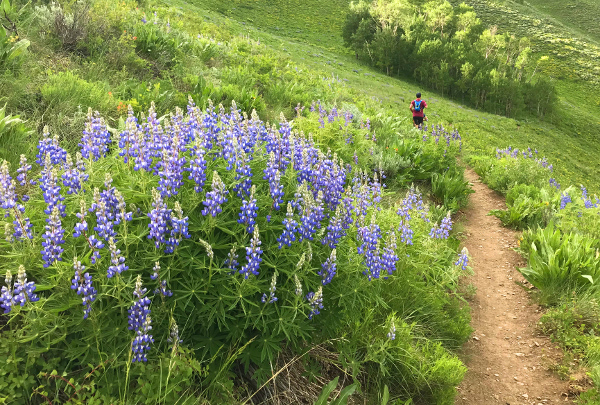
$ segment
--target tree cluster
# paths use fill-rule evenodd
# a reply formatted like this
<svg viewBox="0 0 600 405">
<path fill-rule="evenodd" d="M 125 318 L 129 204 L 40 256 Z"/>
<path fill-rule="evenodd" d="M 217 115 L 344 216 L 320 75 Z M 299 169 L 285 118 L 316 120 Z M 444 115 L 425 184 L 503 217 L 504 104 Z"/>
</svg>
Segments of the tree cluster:
<svg viewBox="0 0 600 405">
<path fill-rule="evenodd" d="M 352 3 L 343 30 L 343 36 L 346 46 L 354 50 L 357 57 L 391 75 L 412 77 L 428 88 L 438 91 L 443 95 L 459 99 L 479 109 L 508 116 L 521 116 L 527 113 L 543 116 L 550 111 L 556 97 L 554 86 L 546 79 L 536 74 L 536 61 L 532 56 L 530 41 L 526 38 L 518 38 L 507 33 L 499 33 L 496 27 L 485 29 L 472 7 L 462 4 L 454 7 L 447 1 L 430 1 L 422 3 L 415 0 L 375 0 L 368 2 L 362 0 L 357 3 Z"/>
</svg>

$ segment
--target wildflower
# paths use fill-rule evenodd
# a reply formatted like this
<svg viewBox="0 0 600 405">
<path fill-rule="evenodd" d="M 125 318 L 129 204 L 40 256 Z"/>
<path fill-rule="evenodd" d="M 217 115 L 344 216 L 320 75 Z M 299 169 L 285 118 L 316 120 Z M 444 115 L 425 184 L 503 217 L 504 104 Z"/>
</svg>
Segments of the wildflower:
<svg viewBox="0 0 600 405">
<path fill-rule="evenodd" d="M 185 170 L 190 171 L 189 179 L 194 180 L 195 184 L 194 190 L 198 193 L 202 192 L 202 190 L 206 180 L 206 171 L 207 163 L 205 158 L 206 150 L 198 143 L 194 148 L 192 155 L 193 157 L 190 161 L 190 167 Z"/>
<path fill-rule="evenodd" d="M 560 185 L 554 178 L 550 178 L 549 181 L 550 186 L 552 186 L 559 190 L 561 186 Z"/>
<path fill-rule="evenodd" d="M 54 165 L 65 162 L 67 151 L 60 147 L 58 140 L 58 136 L 51 138 L 50 136 L 48 127 L 46 126 L 43 130 L 43 138 L 39 141 L 37 146 L 38 152 L 36 156 L 36 162 L 41 165 L 43 165 L 47 154 L 50 158 L 50 163 Z"/>
<path fill-rule="evenodd" d="M 19 183 L 21 186 L 25 186 L 27 183 L 27 175 L 29 171 L 30 171 L 32 166 L 27 163 L 27 159 L 25 155 L 21 154 L 20 157 L 20 166 L 17 170 L 18 175 L 17 175 L 16 179 Z"/>
<path fill-rule="evenodd" d="M 336 249 L 333 249 L 330 256 L 326 261 L 326 262 L 322 264 L 322 270 L 318 272 L 322 279 L 322 285 L 326 285 L 331 282 L 336 273 Z"/>
<path fill-rule="evenodd" d="M 396 333 L 396 329 L 395 324 L 393 319 L 392 318 L 389 331 L 387 335 L 387 337 L 391 340 L 395 340 L 396 336 L 395 331 Z"/>
<path fill-rule="evenodd" d="M 111 237 L 109 240 L 109 248 L 111 255 L 111 265 L 108 269 L 107 276 L 108 278 L 112 278 L 116 274 L 120 274 L 124 271 L 128 270 L 128 266 L 124 264 L 125 258 L 121 254 L 120 250 L 117 248 L 113 238 Z"/>
<path fill-rule="evenodd" d="M 446 239 L 449 237 L 449 232 L 452 228 L 452 221 L 450 217 L 450 213 L 448 213 L 446 217 L 443 218 L 438 228 L 437 226 L 432 227 L 429 235 L 431 238 Z"/>
<path fill-rule="evenodd" d="M 92 113 L 92 109 L 91 106 L 88 110 L 86 126 L 82 136 L 81 141 L 78 145 L 81 149 L 82 156 L 87 159 L 92 159 L 95 161 L 103 157 L 105 157 L 108 151 L 108 146 L 112 141 L 106 125 L 104 119 L 100 117 L 99 112 Z"/>
<path fill-rule="evenodd" d="M 261 242 L 259 238 L 259 233 L 258 226 L 255 226 L 253 235 L 250 247 L 246 247 L 246 254 L 247 264 L 243 266 L 239 273 L 244 275 L 247 280 L 250 274 L 259 275 L 258 269 L 262 260 L 261 255 L 264 251 L 260 248 Z"/>
<path fill-rule="evenodd" d="M 384 248 L 384 251 L 381 257 L 381 265 L 382 269 L 387 271 L 388 275 L 392 275 L 396 269 L 396 264 L 398 260 L 398 257 L 395 252 L 397 247 L 396 242 L 396 235 L 394 231 L 392 231 L 389 238 L 388 242 Z"/>
<path fill-rule="evenodd" d="M 58 208 L 60 216 L 66 216 L 65 209 L 65 205 L 63 204 L 64 198 L 60 193 L 60 188 L 57 183 L 58 181 L 58 176 L 56 168 L 51 168 L 42 179 L 40 183 L 40 187 L 43 191 L 43 197 L 48 207 L 44 211 L 48 216 L 52 212 L 54 207 Z"/>
<path fill-rule="evenodd" d="M 9 269 L 7 272 L 5 278 L 6 286 L 2 286 L 0 297 L 0 307 L 4 308 L 4 313 L 9 313 L 11 310 L 13 305 L 19 305 L 23 307 L 27 301 L 31 302 L 35 302 L 39 300 L 39 298 L 34 292 L 36 289 L 36 284 L 32 281 L 27 282 L 26 272 L 24 266 L 20 265 L 14 285 L 11 287 L 13 277 Z"/>
<path fill-rule="evenodd" d="M 359 229 L 359 237 L 362 242 L 361 246 L 358 247 L 358 253 L 364 255 L 364 263 L 367 269 L 363 274 L 367 275 L 369 282 L 373 278 L 378 279 L 380 275 L 381 267 L 379 241 L 381 237 L 381 233 L 379 225 L 376 224 L 375 219 L 375 214 L 373 214 L 370 226 L 365 226 Z"/>
<path fill-rule="evenodd" d="M 294 275 L 294 281 L 295 289 L 295 293 L 297 296 L 301 296 L 302 294 L 302 285 L 297 275 L 295 273 Z"/>
<path fill-rule="evenodd" d="M 43 236 L 44 241 L 42 243 L 43 248 L 41 252 L 44 262 L 43 267 L 47 268 L 56 261 L 62 261 L 61 255 L 64 250 L 61 246 L 65 242 L 64 237 L 64 231 L 62 228 L 58 207 L 54 207 L 52 212 L 45 227 L 46 231 Z"/>
<path fill-rule="evenodd" d="M 92 283 L 92 276 L 88 273 L 83 273 L 85 268 L 75 256 L 73 263 L 73 265 L 75 272 L 72 282 L 71 289 L 77 290 L 77 295 L 82 295 L 82 303 L 84 307 L 84 314 L 83 319 L 87 319 L 91 311 L 91 304 L 95 301 L 97 292 Z"/>
<path fill-rule="evenodd" d="M 561 196 L 560 207 L 561 210 L 565 208 L 567 204 L 572 202 L 572 200 L 569 194 L 563 192 Z"/>
<path fill-rule="evenodd" d="M 278 300 L 276 296 L 275 297 L 276 285 L 276 279 L 277 275 L 275 272 L 272 277 L 272 278 L 269 290 L 269 294 L 267 297 L 267 294 L 263 294 L 261 301 L 263 303 L 273 303 L 277 301 Z"/>
<path fill-rule="evenodd" d="M 232 247 L 229 253 L 227 258 L 224 263 L 224 267 L 229 269 L 234 272 L 236 271 L 239 264 L 237 260 L 238 259 L 238 255 L 235 247 L 236 246 Z"/>
<path fill-rule="evenodd" d="M 251 234 L 253 233 L 255 222 L 257 215 L 258 208 L 256 204 L 255 191 L 255 186 L 253 185 L 251 189 L 250 198 L 249 196 L 248 200 L 244 199 L 242 203 L 241 211 L 239 215 L 238 223 L 246 225 L 246 231 Z"/>
<path fill-rule="evenodd" d="M 468 256 L 468 252 L 466 248 L 467 247 L 463 247 L 456 263 L 453 264 L 456 266 L 461 266 L 462 270 L 466 270 L 469 261 Z"/>
<path fill-rule="evenodd" d="M 10 312 L 12 308 L 13 300 L 13 294 L 12 281 L 13 277 L 11 272 L 8 269 L 5 276 L 5 282 L 6 286 L 3 286 L 0 292 L 0 306 L 4 311 L 5 314 Z"/>
<path fill-rule="evenodd" d="M 181 207 L 178 201 L 177 201 L 174 208 L 171 212 L 170 219 L 170 236 L 167 242 L 168 247 L 164 249 L 166 253 L 172 253 L 177 245 L 178 246 L 182 239 L 187 239 L 191 237 L 188 231 L 189 223 L 189 217 L 183 217 L 183 212 Z"/>
<path fill-rule="evenodd" d="M 171 216 L 171 210 L 168 209 L 159 192 L 155 189 L 152 190 L 153 199 L 152 206 L 154 207 L 148 216 L 150 217 L 150 221 L 149 225 L 150 231 L 148 235 L 148 239 L 154 239 L 156 249 L 160 248 L 160 244 L 166 242 L 165 235 L 167 228 L 167 223 Z"/>
<path fill-rule="evenodd" d="M 293 210 L 292 203 L 288 201 L 286 217 L 283 221 L 283 225 L 285 226 L 283 233 L 277 239 L 280 250 L 284 245 L 291 246 L 292 242 L 296 240 L 295 234 L 297 231 L 297 223 L 293 217 Z"/>
<path fill-rule="evenodd" d="M 212 260 L 214 257 L 214 253 L 212 247 L 209 243 L 202 239 L 199 239 L 199 243 L 204 247 L 207 253 L 207 256 Z"/>
<path fill-rule="evenodd" d="M 88 239 L 88 243 L 93 252 L 91 258 L 91 263 L 94 264 L 101 258 L 100 251 L 100 249 L 104 248 L 104 244 L 100 239 L 99 241 L 95 235 L 91 235 Z"/>
<path fill-rule="evenodd" d="M 174 320 L 172 318 L 172 320 L 169 339 L 168 337 L 166 342 L 173 343 L 173 349 L 171 350 L 175 351 L 178 344 L 184 342 L 182 341 L 184 340 L 180 339 L 178 326 Z"/>
<path fill-rule="evenodd" d="M 115 224 L 125 223 L 127 221 L 131 221 L 133 218 L 133 212 L 126 212 L 126 204 L 122 195 L 118 190 L 115 190 L 114 195 L 118 202 L 116 206 L 115 220 L 114 223 Z"/>
<path fill-rule="evenodd" d="M 226 197 L 225 197 L 228 193 L 227 189 L 216 171 L 213 172 L 212 186 L 212 190 L 206 194 L 206 199 L 203 203 L 205 207 L 202 211 L 202 215 L 212 215 L 212 217 L 216 217 L 216 215 L 222 211 L 221 204 L 228 201 Z"/>
<path fill-rule="evenodd" d="M 147 289 L 142 287 L 141 275 L 138 275 L 133 295 L 135 300 L 128 312 L 128 329 L 135 331 L 135 336 L 132 342 L 132 354 L 133 352 L 132 362 L 147 362 L 146 354 L 150 349 L 150 343 L 154 342 L 153 337 L 149 333 L 152 328 L 151 323 L 150 311 L 149 306 L 151 302 L 149 298 L 145 296 Z"/>
<path fill-rule="evenodd" d="M 307 300 L 310 307 L 310 311 L 308 319 L 312 319 L 314 315 L 320 314 L 320 309 L 323 309 L 323 303 L 322 305 L 323 297 L 322 286 L 320 286 L 316 293 L 314 292 L 309 292 L 306 297 Z"/>
<path fill-rule="evenodd" d="M 76 224 L 74 228 L 73 237 L 78 237 L 85 233 L 88 229 L 88 225 L 85 219 L 87 212 L 85 200 L 81 199 L 80 202 L 80 212 L 76 214 L 80 221 Z"/>
</svg>

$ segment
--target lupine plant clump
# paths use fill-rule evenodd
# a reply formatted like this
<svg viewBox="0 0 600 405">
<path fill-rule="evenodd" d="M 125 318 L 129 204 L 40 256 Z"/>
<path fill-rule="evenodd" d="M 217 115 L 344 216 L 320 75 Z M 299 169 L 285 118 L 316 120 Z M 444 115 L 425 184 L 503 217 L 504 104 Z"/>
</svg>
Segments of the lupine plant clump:
<svg viewBox="0 0 600 405">
<path fill-rule="evenodd" d="M 1 306 L 7 314 L 17 305 L 48 305 L 77 326 L 77 337 L 71 336 L 65 322 L 46 330 L 49 336 L 88 346 L 94 362 L 105 361 L 103 344 L 119 356 L 128 351 L 130 362 L 158 363 L 161 356 L 174 348 L 164 342 L 190 343 L 205 358 L 216 358 L 218 345 L 234 345 L 250 337 L 250 350 L 264 350 L 265 358 L 271 360 L 286 339 L 299 343 L 321 322 L 329 322 L 339 308 L 350 308 L 355 292 L 372 295 L 375 283 L 390 283 L 399 275 L 401 266 L 427 237 L 426 226 L 435 240 L 448 238 L 452 225 L 449 215 L 431 228 L 429 212 L 420 194 L 412 188 L 396 209 L 397 214 L 383 206 L 385 173 L 347 164 L 336 153 L 322 150 L 313 136 L 294 130 L 294 124 L 282 118 L 278 125 L 266 124 L 255 115 L 247 116 L 233 104 L 230 110 L 210 104 L 203 111 L 190 100 L 186 113 L 180 109 L 160 119 L 153 105 L 146 116 L 135 117 L 131 108 L 119 134 L 110 134 L 103 118 L 90 111 L 74 160 L 45 127 L 35 162 L 30 165 L 25 155 L 13 174 L 5 161 L 0 168 L 0 206 L 4 210 L 5 248 L 14 252 L 9 260 L 14 269 L 25 263 L 31 270 L 30 282 L 20 270 L 16 280 L 6 271 Z M 321 120 L 341 125 L 340 131 L 369 131 L 369 121 L 356 124 L 352 114 L 333 109 L 327 112 L 318 104 Z M 292 307 L 296 314 L 285 319 L 285 333 L 271 326 Z M 428 240 L 428 245 L 447 250 L 446 241 Z M 252 337 L 262 335 L 271 343 L 265 348 Z M 99 345 L 96 334 L 109 324 Z M 29 199 L 24 198 L 23 187 L 38 184 L 29 190 Z M 24 216 L 34 212 L 35 221 Z"/>
</svg>

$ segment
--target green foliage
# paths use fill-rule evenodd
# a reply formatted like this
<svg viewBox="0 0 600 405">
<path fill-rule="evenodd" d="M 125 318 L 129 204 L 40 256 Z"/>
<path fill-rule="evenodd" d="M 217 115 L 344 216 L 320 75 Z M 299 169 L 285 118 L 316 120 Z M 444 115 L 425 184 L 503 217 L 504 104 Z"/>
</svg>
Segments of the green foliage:
<svg viewBox="0 0 600 405">
<path fill-rule="evenodd" d="M 469 194 L 474 192 L 469 186 L 469 182 L 466 181 L 464 177 L 464 169 L 456 167 L 441 174 L 437 173 L 434 173 L 431 180 L 432 193 L 444 206 L 448 210 L 454 213 L 467 204 Z"/>
<path fill-rule="evenodd" d="M 7 114 L 6 110 L 6 106 L 0 108 L 0 155 L 5 159 L 14 165 L 18 164 L 20 154 L 28 152 L 30 148 L 32 139 L 33 132 L 26 127 L 24 122 L 17 116 Z"/>
<path fill-rule="evenodd" d="M 600 261 L 597 253 L 598 245 L 597 240 L 585 235 L 570 233 L 563 234 L 552 223 L 544 229 L 531 230 L 524 232 L 520 246 L 524 254 L 528 255 L 528 266 L 520 271 L 529 282 L 541 291 L 543 301 L 547 303 L 555 303 L 566 293 L 581 289 L 595 289 L 600 275 Z"/>
<path fill-rule="evenodd" d="M 504 157 L 499 159 L 488 157 L 475 160 L 475 170 L 491 188 L 501 193 L 506 195 L 510 189 L 516 185 L 523 184 L 531 185 L 540 188 L 546 185 L 550 176 L 549 171 L 538 163 L 531 159 Z"/>
<path fill-rule="evenodd" d="M 9 36 L 3 27 L 0 27 L 0 69 L 14 69 L 18 67 L 26 51 L 30 44 L 30 41 L 26 39 L 19 39 L 16 34 Z"/>
<path fill-rule="evenodd" d="M 500 219 L 504 226 L 510 227 L 521 230 L 529 228 L 545 227 L 549 221 L 557 207 L 560 198 L 549 190 L 545 188 L 540 189 L 534 185 L 522 184 L 517 184 L 509 190 L 506 196 L 506 204 L 508 208 L 505 210 L 492 210 L 490 213 Z"/>
<path fill-rule="evenodd" d="M 510 116 L 523 116 L 525 111 L 542 117 L 552 110 L 556 97 L 554 87 L 545 79 L 534 79 L 536 69 L 530 58 L 532 51 L 527 38 L 517 39 L 508 33 L 497 34 L 495 29 L 485 30 L 471 7 L 464 5 L 453 7 L 448 1 L 440 2 L 429 1 L 423 5 L 389 0 L 382 2 L 369 3 L 362 1 L 351 6 L 343 32 L 345 44 L 354 50 L 357 56 L 389 74 L 411 76 L 427 87 L 456 98 L 467 101 L 477 108 Z"/>
</svg>

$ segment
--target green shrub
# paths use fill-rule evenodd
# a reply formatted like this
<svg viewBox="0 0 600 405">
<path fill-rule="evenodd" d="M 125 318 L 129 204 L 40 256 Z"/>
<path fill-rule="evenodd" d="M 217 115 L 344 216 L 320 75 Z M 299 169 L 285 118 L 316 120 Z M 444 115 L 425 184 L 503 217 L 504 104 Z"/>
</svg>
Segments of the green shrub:
<svg viewBox="0 0 600 405">
<path fill-rule="evenodd" d="M 489 187 L 505 195 L 514 186 L 520 184 L 534 185 L 541 188 L 547 184 L 550 176 L 549 170 L 543 167 L 532 159 L 505 157 L 498 159 L 486 159 L 478 162 L 478 172 Z"/>
<path fill-rule="evenodd" d="M 32 144 L 33 131 L 29 130 L 21 119 L 17 116 L 8 115 L 6 112 L 6 106 L 0 108 L 0 155 L 6 160 L 14 165 L 18 164 L 20 154 L 30 152 L 30 148 Z"/>
<path fill-rule="evenodd" d="M 504 226 L 510 227 L 521 230 L 529 228 L 545 227 L 549 222 L 557 208 L 556 204 L 558 199 L 553 192 L 545 188 L 539 189 L 536 185 L 518 184 L 511 188 L 506 195 L 506 204 L 508 208 L 505 210 L 493 210 L 489 212 L 500 219 Z"/>
<path fill-rule="evenodd" d="M 13 70 L 19 66 L 26 51 L 30 44 L 30 41 L 26 39 L 19 39 L 16 34 L 9 36 L 4 28 L 0 26 L 0 69 L 9 69 Z"/>
<path fill-rule="evenodd" d="M 432 193 L 444 206 L 448 210 L 454 213 L 467 204 L 469 194 L 474 193 L 474 192 L 469 186 L 469 182 L 464 179 L 464 169 L 456 167 L 443 173 L 433 173 L 431 180 Z"/>
<path fill-rule="evenodd" d="M 537 229 L 524 232 L 523 239 L 520 244 L 522 252 L 528 257 L 528 266 L 520 270 L 527 280 L 540 290 L 543 302 L 550 303 L 555 303 L 565 294 L 575 290 L 588 289 L 596 289 L 595 285 L 600 277 L 600 260 L 597 253 L 598 244 L 597 240 L 586 235 L 571 233 L 564 234 L 551 223 L 544 229 Z"/>
</svg>

